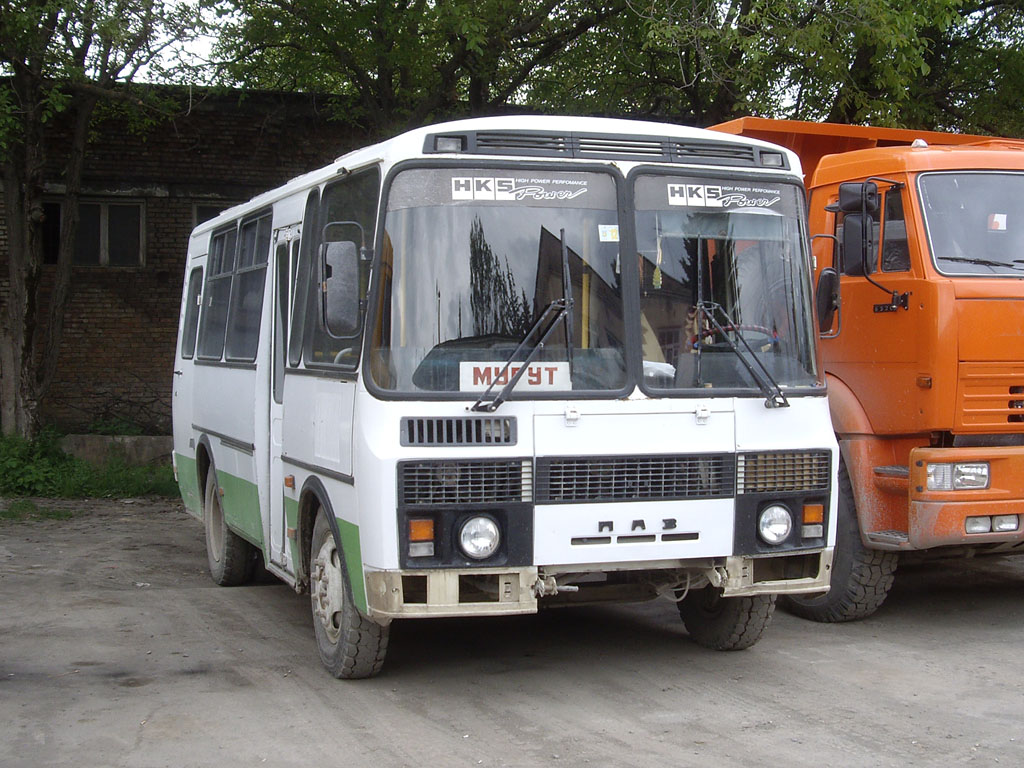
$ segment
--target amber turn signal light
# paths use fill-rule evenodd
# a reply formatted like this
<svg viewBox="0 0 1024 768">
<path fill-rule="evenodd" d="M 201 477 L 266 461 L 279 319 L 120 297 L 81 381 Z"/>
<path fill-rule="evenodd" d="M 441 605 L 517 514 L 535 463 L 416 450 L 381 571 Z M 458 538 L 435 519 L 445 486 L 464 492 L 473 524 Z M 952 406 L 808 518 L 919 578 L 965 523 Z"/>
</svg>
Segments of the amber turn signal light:
<svg viewBox="0 0 1024 768">
<path fill-rule="evenodd" d="M 822 524 L 824 519 L 824 506 L 821 504 L 805 504 L 803 507 L 803 524 Z"/>
<path fill-rule="evenodd" d="M 409 519 L 409 542 L 434 541 L 434 523 L 433 519 Z"/>
</svg>

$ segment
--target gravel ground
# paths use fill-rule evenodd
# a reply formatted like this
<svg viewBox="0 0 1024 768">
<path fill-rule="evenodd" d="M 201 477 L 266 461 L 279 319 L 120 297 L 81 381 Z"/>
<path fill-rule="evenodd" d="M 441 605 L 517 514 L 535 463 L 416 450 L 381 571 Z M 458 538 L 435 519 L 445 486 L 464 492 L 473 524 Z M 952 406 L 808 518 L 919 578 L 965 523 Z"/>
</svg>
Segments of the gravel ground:
<svg viewBox="0 0 1024 768">
<path fill-rule="evenodd" d="M 715 654 L 690 642 L 670 602 L 550 611 L 536 616 L 395 623 L 383 675 L 370 681 L 336 681 L 324 672 L 317 658 L 307 600 L 271 578 L 247 587 L 217 588 L 207 576 L 202 526 L 170 500 L 33 501 L 42 509 L 70 509 L 72 518 L 0 522 L 0 766 L 232 766 L 236 765 L 459 766 L 875 766 L 1024 765 L 1024 665 L 1020 662 L 1024 616 L 1024 556 L 901 567 L 892 596 L 875 617 L 858 623 L 818 626 L 779 612 L 760 643 L 746 652 Z"/>
</svg>

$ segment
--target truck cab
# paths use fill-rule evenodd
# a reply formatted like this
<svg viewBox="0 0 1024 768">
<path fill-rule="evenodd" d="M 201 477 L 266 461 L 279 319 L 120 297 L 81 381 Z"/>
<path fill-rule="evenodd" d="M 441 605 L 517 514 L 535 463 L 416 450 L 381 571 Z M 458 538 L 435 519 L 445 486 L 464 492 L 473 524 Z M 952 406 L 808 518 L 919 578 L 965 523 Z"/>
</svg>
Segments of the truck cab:
<svg viewBox="0 0 1024 768">
<path fill-rule="evenodd" d="M 800 154 L 808 190 L 810 231 L 814 239 L 820 342 L 827 378 L 831 416 L 841 450 L 839 536 L 830 595 L 790 600 L 797 613 L 828 621 L 865 617 L 878 608 L 892 583 L 898 553 L 927 550 L 947 556 L 1024 550 L 1024 342 L 1024 141 L 904 130 L 744 118 L 715 128 L 782 144 Z"/>
</svg>

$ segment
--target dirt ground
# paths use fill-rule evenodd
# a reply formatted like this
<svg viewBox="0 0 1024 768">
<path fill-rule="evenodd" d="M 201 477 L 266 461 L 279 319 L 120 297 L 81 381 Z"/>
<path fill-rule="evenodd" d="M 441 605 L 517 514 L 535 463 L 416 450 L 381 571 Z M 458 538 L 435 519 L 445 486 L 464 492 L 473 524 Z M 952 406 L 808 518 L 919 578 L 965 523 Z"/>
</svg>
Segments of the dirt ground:
<svg viewBox="0 0 1024 768">
<path fill-rule="evenodd" d="M 876 616 L 860 623 L 816 626 L 780 612 L 760 643 L 746 652 L 716 654 L 690 642 L 670 602 L 544 612 L 537 616 L 395 623 L 385 672 L 374 680 L 342 682 L 327 676 L 317 657 L 306 598 L 271 579 L 251 587 L 217 588 L 207 576 L 202 527 L 173 502 L 148 500 L 84 502 L 35 501 L 41 508 L 67 506 L 76 512 L 70 520 L 0 521 L 0 766 L 19 766 L 410 766 L 923 766 L 1024 764 L 1024 556 L 902 567 L 889 600 Z"/>
</svg>

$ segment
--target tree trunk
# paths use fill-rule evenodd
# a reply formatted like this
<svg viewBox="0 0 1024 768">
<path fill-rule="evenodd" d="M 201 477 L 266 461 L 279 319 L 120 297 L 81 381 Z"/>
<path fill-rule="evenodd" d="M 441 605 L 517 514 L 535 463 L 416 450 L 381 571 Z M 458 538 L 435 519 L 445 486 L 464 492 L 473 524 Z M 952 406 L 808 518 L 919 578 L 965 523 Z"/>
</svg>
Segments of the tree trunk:
<svg viewBox="0 0 1024 768">
<path fill-rule="evenodd" d="M 71 289 L 71 272 L 78 221 L 78 203 L 89 123 L 96 100 L 91 97 L 76 98 L 67 114 L 71 122 L 72 134 L 64 175 L 66 190 L 57 265 L 48 306 L 42 304 L 43 268 L 42 236 L 45 217 L 43 203 L 46 144 L 39 110 L 42 80 L 22 74 L 11 79 L 22 103 L 29 105 L 22 114 L 20 141 L 10 148 L 3 160 L 5 211 L 7 229 L 9 288 L 0 343 L 0 426 L 4 434 L 17 434 L 30 439 L 36 434 L 39 424 L 39 406 L 53 380 L 57 365 L 65 312 Z"/>
</svg>

